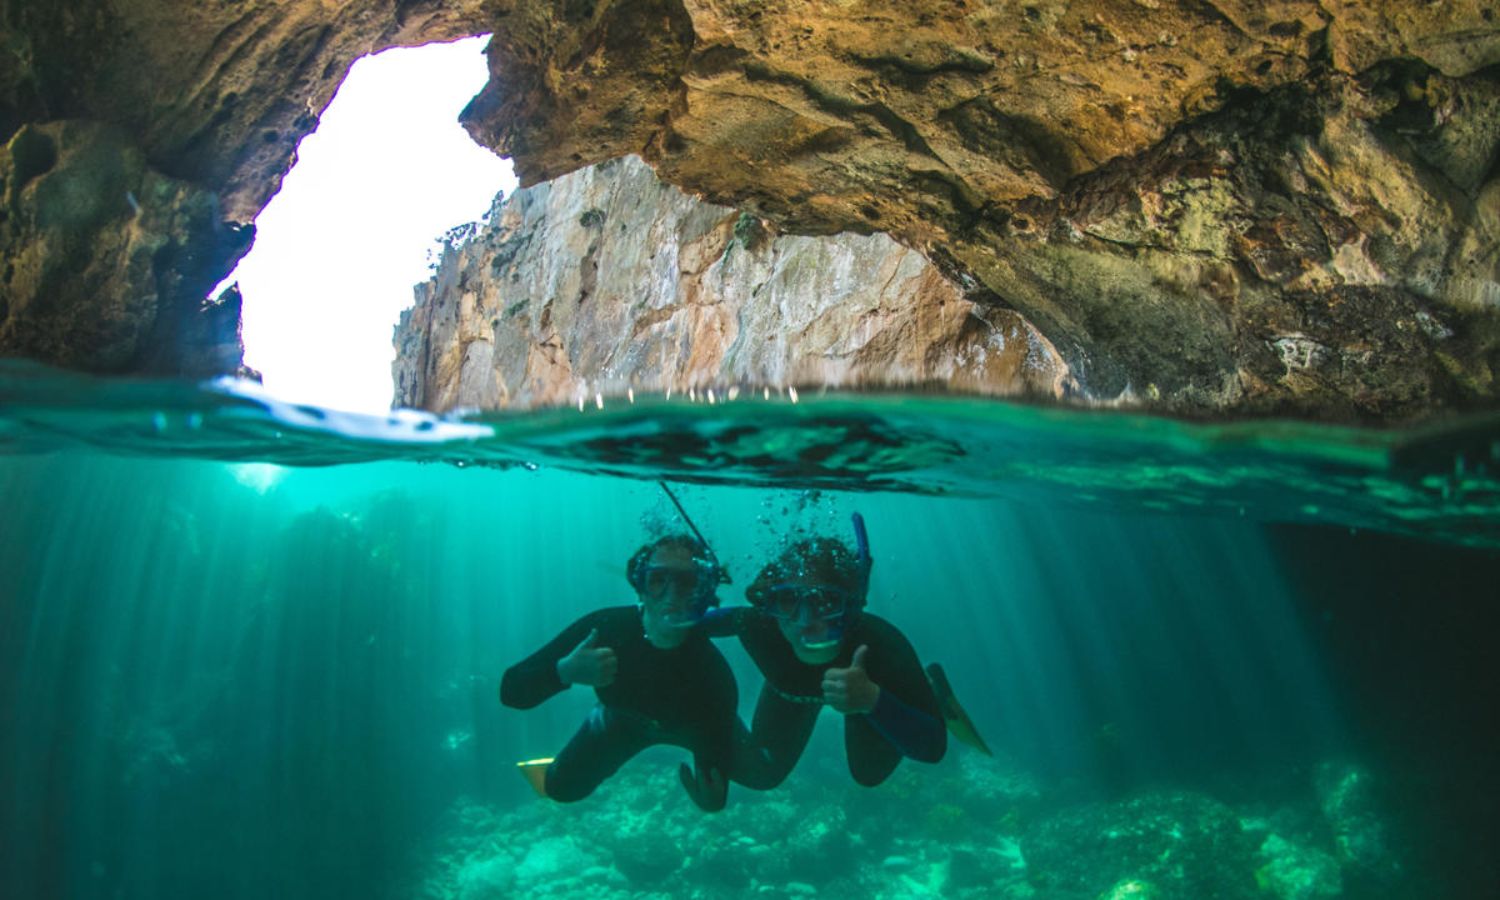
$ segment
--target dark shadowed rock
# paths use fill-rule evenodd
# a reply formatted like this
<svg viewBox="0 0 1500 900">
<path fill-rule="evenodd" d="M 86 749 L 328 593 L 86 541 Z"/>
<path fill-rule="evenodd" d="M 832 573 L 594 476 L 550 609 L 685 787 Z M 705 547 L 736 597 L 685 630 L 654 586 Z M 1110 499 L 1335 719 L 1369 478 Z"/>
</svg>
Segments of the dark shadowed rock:
<svg viewBox="0 0 1500 900">
<path fill-rule="evenodd" d="M 205 375 L 239 370 L 238 302 L 204 302 L 249 246 L 248 224 L 279 188 L 301 138 L 310 132 L 356 57 L 385 48 L 477 34 L 479 1 L 434 3 L 384 0 L 176 3 L 105 0 L 10 0 L 0 9 L 0 142 L 8 143 L 0 243 L 0 352 L 94 371 Z"/>
<path fill-rule="evenodd" d="M 226 261 L 232 262 L 248 248 L 252 230 L 223 223 L 214 194 L 150 170 L 143 155 L 118 128 L 88 122 L 68 121 L 20 128 L 0 154 L 1 246 L 5 251 L 0 293 L 0 348 L 76 368 L 106 372 L 139 371 L 205 376 L 240 370 L 239 294 L 228 292 L 214 303 L 206 300 Z"/>
</svg>

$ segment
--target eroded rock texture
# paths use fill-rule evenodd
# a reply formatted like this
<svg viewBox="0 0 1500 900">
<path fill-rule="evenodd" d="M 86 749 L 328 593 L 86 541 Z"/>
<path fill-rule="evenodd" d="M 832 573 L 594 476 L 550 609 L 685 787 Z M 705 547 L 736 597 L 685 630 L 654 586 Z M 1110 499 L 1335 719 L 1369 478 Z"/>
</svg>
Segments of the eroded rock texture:
<svg viewBox="0 0 1500 900">
<path fill-rule="evenodd" d="M 199 3 L 144 0 L 3 0 L 0 5 L 0 159 L 0 261 L 0 354 L 21 354 L 76 368 L 197 375 L 233 372 L 240 366 L 238 294 L 208 303 L 203 299 L 250 245 L 249 223 L 279 187 L 300 139 L 312 130 L 354 58 L 376 50 L 476 34 L 481 0 L 426 2 L 422 0 L 244 0 Z"/>
<path fill-rule="evenodd" d="M 493 82 L 465 114 L 475 138 L 515 157 L 524 184 L 638 151 L 671 183 L 801 232 L 884 231 L 926 254 L 989 306 L 1019 310 L 1057 345 L 1090 396 L 1133 395 L 1181 412 L 1286 412 L 1389 420 L 1444 406 L 1492 405 L 1500 356 L 1500 197 L 1495 160 L 1500 131 L 1500 24 L 1488 0 L 1183 0 L 806 2 L 608 1 L 583 3 L 513 2 L 491 7 Z"/>
<path fill-rule="evenodd" d="M 682 392 L 732 386 L 941 384 L 955 390 L 1060 398 L 1076 386 L 1048 341 L 1012 310 L 981 309 L 919 254 L 881 235 L 822 237 L 777 236 L 751 215 L 699 202 L 660 182 L 643 162 L 630 156 L 522 190 L 496 206 L 487 224 L 445 253 L 433 280 L 417 288 L 417 301 L 397 328 L 396 404 L 442 412 L 458 407 L 487 409 L 569 403 L 633 389 Z"/>
<path fill-rule="evenodd" d="M 721 205 L 750 211 L 786 234 L 883 233 L 924 255 L 986 310 L 1017 310 L 1056 346 L 1087 399 L 1128 398 L 1184 413 L 1303 415 L 1389 421 L 1449 407 L 1495 406 L 1500 355 L 1500 14 L 1490 0 L 778 0 L 245 0 L 202 4 L 145 0 L 2 0 L 0 17 L 0 142 L 67 126 L 105 141 L 99 154 L 141 160 L 122 184 L 171 183 L 187 209 L 147 210 L 147 199 L 167 196 L 127 186 L 136 204 L 108 196 L 67 241 L 37 223 L 45 219 L 11 147 L 0 257 L 46 282 L 0 282 L 0 350 L 108 370 L 195 371 L 221 364 L 179 343 L 190 332 L 215 349 L 229 345 L 227 305 L 199 317 L 187 287 L 229 270 L 244 243 L 233 234 L 265 204 L 355 56 L 387 47 L 492 32 L 492 82 L 465 115 L 475 137 L 514 158 L 527 184 L 629 154 L 641 154 L 665 181 Z M 154 294 L 140 294 L 139 268 L 118 263 L 153 245 L 180 249 L 152 254 Z M 97 328 L 87 325 L 86 296 L 99 303 Z"/>
<path fill-rule="evenodd" d="M 222 275 L 223 260 L 236 258 L 248 247 L 249 231 L 222 222 L 213 194 L 149 169 L 140 151 L 115 127 L 71 120 L 39 126 L 24 125 L 0 153 L 1 204 L 0 243 L 5 249 L 0 297 L 0 348 L 67 366 L 106 371 L 145 370 L 207 376 L 241 369 L 239 294 L 231 289 L 212 302 L 205 299 Z"/>
</svg>

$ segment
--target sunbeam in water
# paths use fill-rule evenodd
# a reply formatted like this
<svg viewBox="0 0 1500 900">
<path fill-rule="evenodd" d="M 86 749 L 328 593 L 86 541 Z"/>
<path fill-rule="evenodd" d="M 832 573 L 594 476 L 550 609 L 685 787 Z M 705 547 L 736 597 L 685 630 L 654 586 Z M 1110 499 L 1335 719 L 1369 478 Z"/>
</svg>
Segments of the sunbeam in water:
<svg viewBox="0 0 1500 900">
<path fill-rule="evenodd" d="M 1416 432 L 1361 431 L 1276 423 L 1215 426 L 922 395 L 739 395 L 712 405 L 647 397 L 527 415 L 360 417 L 282 404 L 241 384 L 108 383 L 13 364 L 0 371 L 0 689 L 1 876 L 11 896 L 124 897 L 739 897 L 1465 897 L 1495 885 L 1496 676 L 1488 649 L 1500 527 L 1492 419 Z M 625 564 L 643 543 L 687 525 L 655 481 L 666 480 L 728 573 L 721 608 L 742 609 L 758 571 L 797 538 L 822 534 L 854 547 L 852 513 L 869 525 L 868 611 L 901 631 L 923 664 L 938 662 L 993 756 L 951 739 L 940 763 L 906 760 L 873 789 L 851 780 L 839 714 L 825 710 L 792 775 L 771 791 L 731 784 L 723 812 L 701 812 L 677 780 L 686 750 L 653 746 L 576 804 L 538 800 L 513 764 L 558 753 L 596 703 L 580 686 L 522 712 L 497 701 L 502 674 L 590 611 L 636 602 Z M 764 677 L 733 637 L 714 643 L 730 663 L 743 721 L 751 724 Z"/>
</svg>

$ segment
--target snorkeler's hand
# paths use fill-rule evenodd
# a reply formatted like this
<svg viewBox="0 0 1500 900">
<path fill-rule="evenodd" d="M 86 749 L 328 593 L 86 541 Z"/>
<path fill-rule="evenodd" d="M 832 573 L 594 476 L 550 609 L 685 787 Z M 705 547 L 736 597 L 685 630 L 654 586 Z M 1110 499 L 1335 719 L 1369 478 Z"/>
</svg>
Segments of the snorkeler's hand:
<svg viewBox="0 0 1500 900">
<path fill-rule="evenodd" d="M 822 687 L 825 703 L 842 714 L 858 714 L 872 712 L 879 698 L 880 688 L 869 677 L 864 667 L 864 661 L 869 649 L 865 644 L 856 649 L 849 668 L 831 668 L 825 671 Z"/>
<path fill-rule="evenodd" d="M 679 778 L 688 794 L 695 804 L 706 812 L 716 812 L 722 810 L 727 802 L 727 779 L 713 767 L 696 771 L 684 762 L 679 768 Z"/>
<path fill-rule="evenodd" d="M 607 647 L 596 647 L 598 639 L 597 629 L 593 629 L 577 647 L 557 663 L 556 668 L 560 680 L 565 684 L 580 684 L 595 687 L 605 687 L 614 681 L 617 669 L 617 660 L 614 651 Z"/>
</svg>

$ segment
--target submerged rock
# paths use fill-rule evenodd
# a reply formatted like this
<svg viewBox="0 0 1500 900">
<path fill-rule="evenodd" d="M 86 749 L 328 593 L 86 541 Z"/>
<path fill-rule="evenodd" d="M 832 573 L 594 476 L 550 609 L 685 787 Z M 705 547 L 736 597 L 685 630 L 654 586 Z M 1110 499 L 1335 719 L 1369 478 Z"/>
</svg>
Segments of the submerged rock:
<svg viewBox="0 0 1500 900">
<path fill-rule="evenodd" d="M 1266 863 L 1256 870 L 1256 879 L 1261 888 L 1281 900 L 1313 900 L 1317 898 L 1342 896 L 1343 882 L 1338 862 L 1329 854 L 1315 848 L 1304 847 L 1272 833 L 1260 847 L 1259 853 Z"/>
<path fill-rule="evenodd" d="M 734 897 L 803 895 L 852 900 L 938 897 L 963 900 L 1198 900 L 1202 898 L 1304 900 L 1341 896 L 1349 883 L 1345 862 L 1316 823 L 1318 800 L 1312 785 L 1278 805 L 1257 801 L 1258 817 L 1205 794 L 1181 790 L 1151 792 L 1123 800 L 1077 803 L 1067 791 L 1034 781 L 1012 765 L 966 755 L 961 764 L 901 768 L 884 786 L 871 790 L 819 777 L 796 777 L 783 788 L 764 793 L 733 788 L 729 808 L 705 817 L 682 793 L 668 765 L 632 763 L 583 803 L 561 806 L 531 802 L 506 810 L 461 803 L 421 888 L 422 896 L 457 899 L 512 895 L 629 897 L 666 896 Z M 932 826 L 941 808 L 959 809 L 962 826 L 942 831 Z M 1414 896 L 1408 887 L 1390 883 L 1359 895 L 1374 898 Z M 987 781 L 1020 789 L 970 794 L 967 788 Z"/>
<path fill-rule="evenodd" d="M 517 885 L 522 889 L 536 891 L 556 890 L 566 882 L 580 881 L 591 874 L 596 879 L 607 871 L 598 866 L 599 858 L 570 834 L 544 838 L 529 846 L 514 870 Z"/>
<path fill-rule="evenodd" d="M 1136 879 L 1125 879 L 1099 895 L 1098 900 L 1162 900 L 1162 892 L 1149 882 Z"/>
<path fill-rule="evenodd" d="M 1202 795 L 1176 792 L 1144 795 L 1124 801 L 1076 806 L 1043 818 L 1026 831 L 1021 842 L 1033 885 L 1066 896 L 1124 898 L 1182 897 L 1255 898 L 1258 889 L 1253 877 L 1256 845 L 1240 828 L 1239 818 L 1228 806 Z"/>
<path fill-rule="evenodd" d="M 239 293 L 231 289 L 211 302 L 205 298 L 222 275 L 221 264 L 247 251 L 252 231 L 224 224 L 214 194 L 156 171 L 122 129 L 92 122 L 69 120 L 21 127 L 0 152 L 0 262 L 0 353 L 23 354 L 74 368 L 104 372 L 147 372 L 203 377 L 229 372 L 243 374 Z"/>
<path fill-rule="evenodd" d="M 1401 854 L 1393 843 L 1377 790 L 1377 779 L 1369 769 L 1348 762 L 1330 761 L 1317 767 L 1314 780 L 1320 806 L 1333 835 L 1340 862 L 1347 866 L 1364 882 L 1383 887 L 1396 883 L 1401 877 L 1404 868 Z"/>
<path fill-rule="evenodd" d="M 456 875 L 456 900 L 488 900 L 510 896 L 515 882 L 516 868 L 515 861 L 507 854 L 499 853 L 494 855 L 482 857 L 463 867 Z"/>
</svg>

